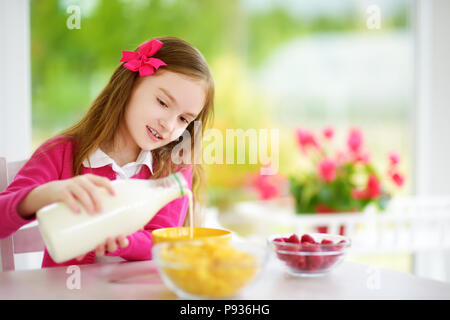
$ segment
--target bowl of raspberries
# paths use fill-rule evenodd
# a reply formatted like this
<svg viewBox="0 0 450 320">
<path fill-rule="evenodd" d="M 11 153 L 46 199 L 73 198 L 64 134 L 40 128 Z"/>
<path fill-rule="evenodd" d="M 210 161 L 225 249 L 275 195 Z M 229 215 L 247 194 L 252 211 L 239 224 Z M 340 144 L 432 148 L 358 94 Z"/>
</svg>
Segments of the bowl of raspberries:
<svg viewBox="0 0 450 320">
<path fill-rule="evenodd" d="M 347 250 L 352 243 L 348 237 L 330 234 L 318 233 L 304 234 L 300 236 L 293 234 L 279 234 L 273 235 L 268 238 L 268 245 L 287 269 L 288 273 L 297 276 L 319 276 L 328 273 L 342 261 Z"/>
</svg>

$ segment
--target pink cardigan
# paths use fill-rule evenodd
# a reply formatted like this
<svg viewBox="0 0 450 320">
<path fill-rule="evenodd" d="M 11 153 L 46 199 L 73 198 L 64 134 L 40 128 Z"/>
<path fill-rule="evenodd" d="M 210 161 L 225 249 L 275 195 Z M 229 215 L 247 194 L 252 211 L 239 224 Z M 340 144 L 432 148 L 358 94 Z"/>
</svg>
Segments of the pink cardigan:
<svg viewBox="0 0 450 320">
<path fill-rule="evenodd" d="M 47 141 L 37 149 L 29 160 L 18 173 L 13 181 L 4 192 L 0 193 L 0 238 L 8 237 L 24 225 L 36 219 L 34 215 L 30 220 L 24 219 L 17 214 L 17 206 L 31 190 L 42 184 L 55 180 L 61 180 L 73 177 L 73 161 L 74 145 L 73 141 L 62 137 L 56 137 Z M 185 196 L 171 202 L 164 207 L 148 222 L 143 231 L 136 232 L 128 236 L 129 246 L 125 248 L 119 248 L 116 252 L 106 254 L 112 256 L 119 256 L 127 260 L 151 260 L 152 236 L 152 230 L 168 227 L 182 226 L 188 209 L 188 200 Z M 60 264 L 56 264 L 45 249 L 42 267 L 65 266 L 76 264 L 88 264 L 95 263 L 95 251 L 89 252 L 82 261 L 72 260 Z M 116 180 L 116 175 L 110 165 L 93 169 L 82 167 L 82 174 L 90 173 Z M 140 172 L 131 178 L 137 179 L 148 179 L 151 173 L 147 166 L 142 166 Z M 192 191 L 192 166 L 190 168 L 182 172 L 188 182 L 190 188 Z"/>
</svg>

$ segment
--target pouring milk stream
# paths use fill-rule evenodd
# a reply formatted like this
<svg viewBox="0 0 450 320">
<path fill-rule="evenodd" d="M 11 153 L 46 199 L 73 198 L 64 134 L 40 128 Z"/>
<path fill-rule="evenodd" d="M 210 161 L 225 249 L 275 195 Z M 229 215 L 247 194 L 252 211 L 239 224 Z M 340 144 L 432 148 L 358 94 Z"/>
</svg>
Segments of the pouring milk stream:
<svg viewBox="0 0 450 320">
<path fill-rule="evenodd" d="M 176 173 L 164 178 L 151 180 L 133 179 L 111 181 L 116 196 L 111 196 L 107 191 L 102 189 L 101 197 L 103 208 L 103 212 L 90 216 L 83 208 L 81 213 L 73 213 L 67 205 L 61 202 L 51 204 L 44 207 L 37 212 L 40 232 L 49 253 L 56 263 L 61 263 L 92 251 L 100 244 L 105 242 L 108 237 L 115 237 L 121 234 L 128 235 L 144 227 L 162 207 L 177 198 L 188 195 L 189 201 L 189 226 L 193 227 L 192 193 L 189 189 L 186 181 L 181 173 Z"/>
</svg>

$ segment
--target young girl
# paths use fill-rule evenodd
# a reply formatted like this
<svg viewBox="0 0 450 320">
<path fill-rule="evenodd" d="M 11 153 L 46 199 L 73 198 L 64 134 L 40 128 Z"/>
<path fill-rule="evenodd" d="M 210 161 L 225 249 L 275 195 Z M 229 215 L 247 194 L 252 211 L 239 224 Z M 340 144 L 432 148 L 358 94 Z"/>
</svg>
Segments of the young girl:
<svg viewBox="0 0 450 320">
<path fill-rule="evenodd" d="M 114 191 L 109 180 L 132 178 L 139 179 L 160 178 L 177 171 L 182 172 L 194 194 L 194 202 L 198 203 L 202 182 L 202 167 L 197 164 L 176 165 L 177 161 L 172 161 L 172 150 L 178 143 L 185 130 L 189 133 L 191 150 L 202 145 L 194 140 L 194 121 L 201 121 L 204 130 L 213 113 L 214 84 L 210 69 L 201 53 L 187 42 L 174 37 L 161 37 L 146 42 L 134 51 L 123 51 L 122 64 L 115 70 L 109 82 L 80 121 L 70 128 L 40 146 L 16 176 L 14 180 L 0 196 L 0 238 L 7 237 L 24 225 L 35 219 L 35 213 L 45 205 L 60 201 L 65 203 L 77 214 L 82 206 L 90 214 L 96 214 L 102 211 L 102 204 L 98 195 L 100 189 L 105 188 L 113 195 Z M 102 256 L 113 256 L 128 260 L 151 260 L 152 230 L 160 228 L 180 226 L 184 223 L 188 205 L 187 196 L 173 201 L 160 210 L 143 229 L 130 235 L 105 240 L 96 250 L 60 265 L 95 263 Z M 45 249 L 42 267 L 57 266 Z"/>
</svg>

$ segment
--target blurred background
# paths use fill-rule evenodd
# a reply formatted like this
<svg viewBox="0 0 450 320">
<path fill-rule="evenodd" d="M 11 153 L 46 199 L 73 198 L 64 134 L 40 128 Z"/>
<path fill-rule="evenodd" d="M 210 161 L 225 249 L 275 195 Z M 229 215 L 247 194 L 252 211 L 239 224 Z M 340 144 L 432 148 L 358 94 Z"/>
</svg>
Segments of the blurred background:
<svg viewBox="0 0 450 320">
<path fill-rule="evenodd" d="M 322 129 L 332 128 L 334 143 L 346 147 L 349 129 L 356 128 L 362 133 L 370 161 L 382 172 L 387 171 L 389 155 L 394 152 L 400 157 L 403 181 L 401 187 L 390 190 L 393 197 L 409 197 L 417 194 L 416 173 L 417 148 L 414 144 L 417 127 L 416 93 L 417 77 L 417 22 L 415 14 L 419 0 L 314 0 L 191 0 L 29 0 L 31 139 L 30 153 L 46 140 L 79 119 L 102 89 L 119 63 L 122 50 L 132 50 L 152 37 L 167 35 L 183 38 L 202 51 L 212 70 L 216 86 L 214 127 L 225 134 L 225 129 L 279 129 L 279 163 L 277 179 L 270 182 L 273 192 L 268 195 L 263 192 L 259 172 L 262 164 L 224 164 L 206 165 L 208 184 L 208 206 L 216 219 L 213 223 L 232 228 L 244 236 L 252 233 L 243 226 L 227 225 L 238 203 L 270 203 L 285 208 L 293 205 L 287 179 L 302 170 L 300 164 L 304 158 L 296 131 L 300 128 L 314 133 L 317 140 L 322 139 Z M 409 273 L 417 273 L 414 251 L 354 255 L 353 260 Z M 81 15 L 78 27 L 73 28 L 72 11 L 74 5 Z M 234 152 L 243 147 L 248 158 L 248 146 L 236 144 Z"/>
<path fill-rule="evenodd" d="M 366 24 L 369 15 L 366 10 L 370 3 L 366 1 L 278 1 L 274 0 L 186 1 L 164 0 L 158 1 L 40 0 L 30 2 L 31 35 L 32 99 L 32 126 L 33 148 L 79 119 L 106 84 L 120 60 L 122 50 L 132 50 L 143 42 L 155 36 L 168 35 L 180 37 L 190 42 L 204 54 L 213 72 L 217 89 L 214 127 L 221 130 L 239 128 L 245 129 L 276 128 L 280 130 L 279 172 L 287 176 L 293 169 L 300 156 L 293 131 L 299 126 L 318 131 L 328 125 L 333 125 L 337 134 L 346 134 L 349 126 L 357 126 L 363 131 L 373 156 L 384 163 L 384 158 L 389 151 L 396 150 L 402 155 L 406 176 L 410 176 L 411 152 L 411 121 L 412 71 L 411 0 L 379 1 L 378 5 L 382 14 L 382 29 L 369 29 Z M 209 200 L 211 205 L 224 206 L 238 197 L 252 197 L 251 189 L 243 192 L 242 187 L 248 179 L 248 173 L 258 173 L 260 164 L 237 164 L 209 166 L 214 175 L 208 174 Z M 64 27 L 71 13 L 66 13 L 70 5 L 78 5 L 81 11 L 80 30 Z M 404 192 L 409 192 L 410 179 L 406 179 Z"/>
</svg>

